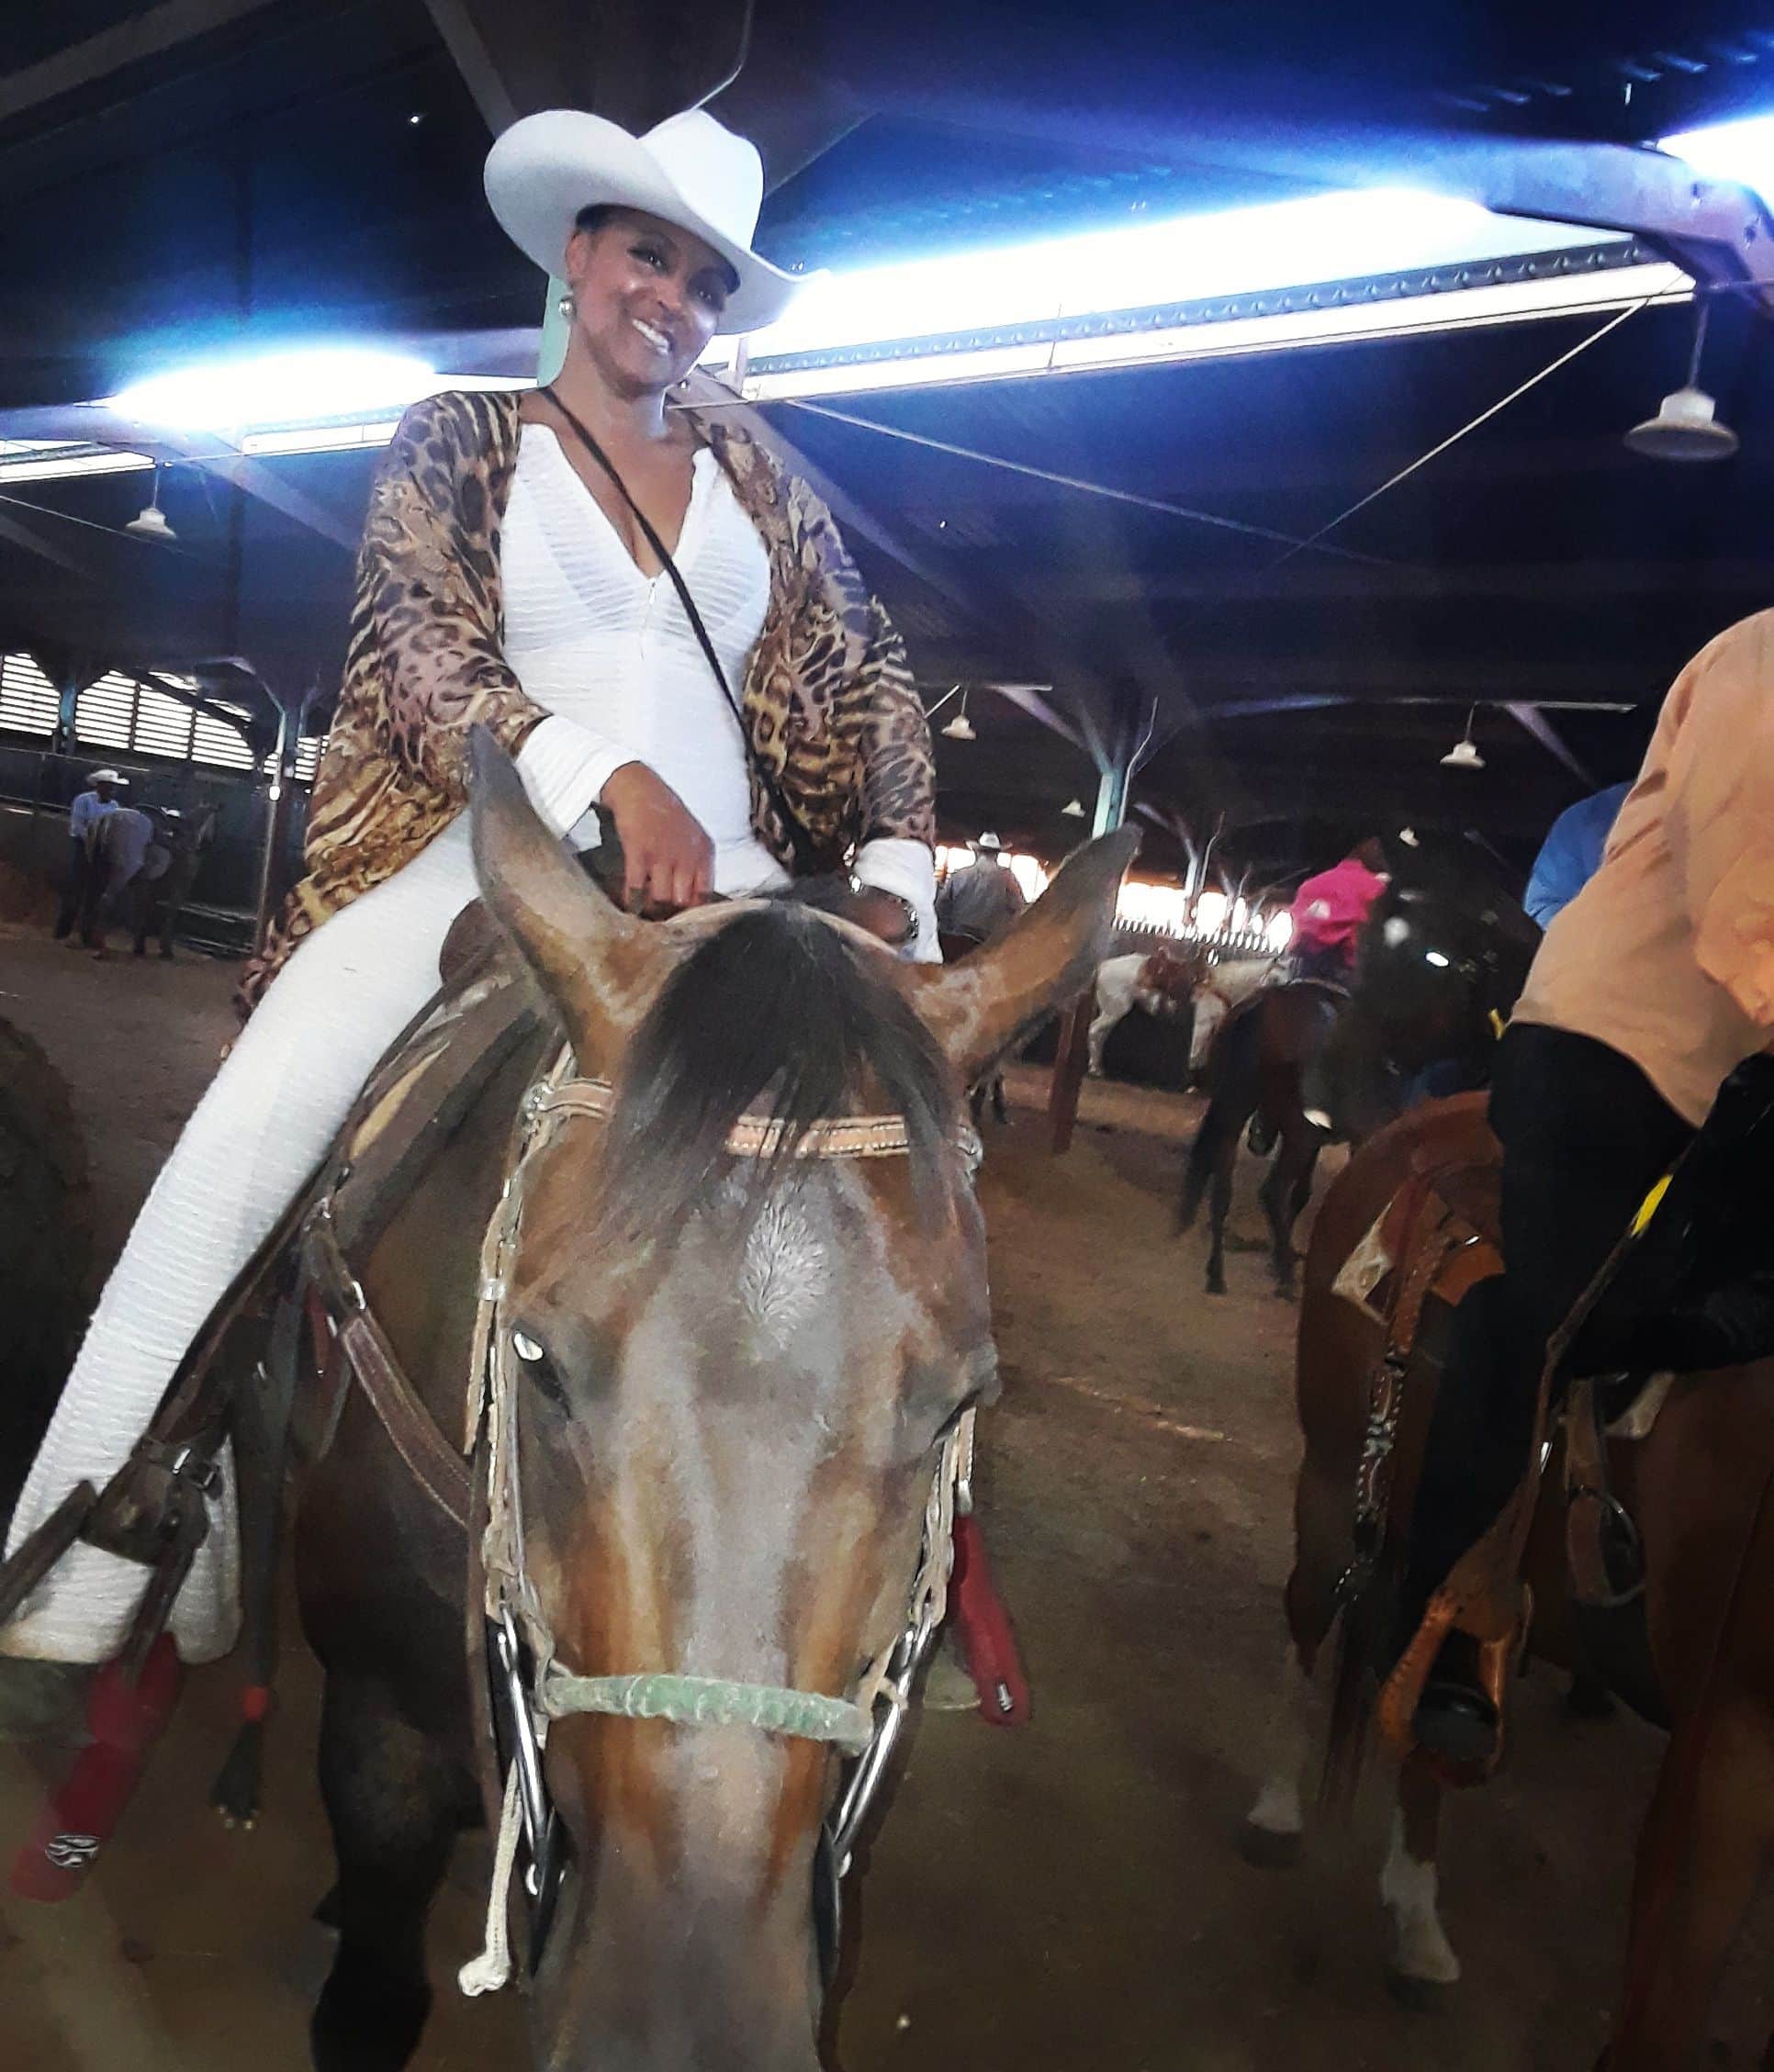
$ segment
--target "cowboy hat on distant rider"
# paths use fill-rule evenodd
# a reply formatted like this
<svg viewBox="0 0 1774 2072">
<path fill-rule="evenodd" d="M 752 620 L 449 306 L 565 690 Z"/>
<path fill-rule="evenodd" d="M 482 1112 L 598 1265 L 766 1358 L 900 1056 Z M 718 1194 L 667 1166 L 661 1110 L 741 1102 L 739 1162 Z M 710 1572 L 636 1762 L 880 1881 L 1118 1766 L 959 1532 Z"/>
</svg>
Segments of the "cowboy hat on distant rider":
<svg viewBox="0 0 1774 2072">
<path fill-rule="evenodd" d="M 928 729 L 899 636 L 860 580 L 824 506 L 742 429 L 670 400 L 716 333 L 750 331 L 782 314 L 798 284 L 750 250 L 763 187 L 758 151 L 703 112 L 679 115 L 639 139 L 589 114 L 553 110 L 516 123 L 493 146 L 485 174 L 494 215 L 537 265 L 565 280 L 566 358 L 553 386 L 522 395 L 472 391 L 432 396 L 407 411 L 376 474 L 364 537 L 345 675 L 308 821 L 304 871 L 246 985 L 257 1010 L 182 1135 L 111 1276 L 10 1528 L 11 1550 L 85 1476 L 102 1486 L 118 1466 L 212 1306 L 323 1155 L 376 1058 L 437 986 L 440 947 L 476 889 L 464 799 L 464 751 L 477 723 L 511 753 L 537 811 L 576 849 L 619 837 L 626 899 L 649 913 L 774 889 L 806 871 L 850 873 L 850 916 L 919 957 L 934 958 L 934 776 Z M 79 1661 L 110 1654 L 141 1586 L 135 1566 L 82 1543 L 0 1641 L 0 1651 Z M 185 1655 L 199 1659 L 226 1650 L 234 1626 L 230 1534 L 207 1540 L 172 1622 Z"/>
</svg>

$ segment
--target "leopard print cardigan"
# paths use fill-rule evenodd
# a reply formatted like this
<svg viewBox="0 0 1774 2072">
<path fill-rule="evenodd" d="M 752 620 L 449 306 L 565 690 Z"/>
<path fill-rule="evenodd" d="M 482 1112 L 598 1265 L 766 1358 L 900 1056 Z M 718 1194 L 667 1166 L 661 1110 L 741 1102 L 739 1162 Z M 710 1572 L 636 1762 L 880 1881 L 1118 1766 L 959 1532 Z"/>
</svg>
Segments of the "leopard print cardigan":
<svg viewBox="0 0 1774 2072">
<path fill-rule="evenodd" d="M 517 460 L 519 395 L 449 392 L 416 403 L 404 416 L 375 476 L 360 555 L 342 689 L 310 802 L 302 874 L 241 985 L 241 1005 L 249 1013 L 298 944 L 321 922 L 406 865 L 465 807 L 465 748 L 470 727 L 481 722 L 513 754 L 547 713 L 526 695 L 502 656 L 500 530 Z M 876 836 L 935 842 L 935 768 L 929 731 L 900 637 L 860 578 L 824 504 L 743 431 L 694 415 L 696 432 L 713 450 L 767 546 L 772 580 L 765 622 L 748 665 L 741 702 L 755 761 L 769 770 L 823 868 L 837 868 L 852 847 Z M 792 869 L 792 844 L 754 767 L 751 812 L 758 838 Z"/>
</svg>

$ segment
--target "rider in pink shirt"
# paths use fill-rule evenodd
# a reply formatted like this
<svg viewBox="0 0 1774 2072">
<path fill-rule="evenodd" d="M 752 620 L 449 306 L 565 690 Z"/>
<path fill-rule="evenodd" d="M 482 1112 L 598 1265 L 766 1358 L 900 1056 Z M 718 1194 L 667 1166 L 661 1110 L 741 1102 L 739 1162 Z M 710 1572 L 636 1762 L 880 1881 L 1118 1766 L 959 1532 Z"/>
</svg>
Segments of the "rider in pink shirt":
<svg viewBox="0 0 1774 2072">
<path fill-rule="evenodd" d="M 1384 873 L 1384 854 L 1377 840 L 1370 836 L 1335 866 L 1303 881 L 1289 910 L 1293 924 L 1292 946 L 1300 977 L 1342 982 L 1348 978 L 1354 962 L 1357 939 L 1372 908 L 1389 880 Z"/>
</svg>

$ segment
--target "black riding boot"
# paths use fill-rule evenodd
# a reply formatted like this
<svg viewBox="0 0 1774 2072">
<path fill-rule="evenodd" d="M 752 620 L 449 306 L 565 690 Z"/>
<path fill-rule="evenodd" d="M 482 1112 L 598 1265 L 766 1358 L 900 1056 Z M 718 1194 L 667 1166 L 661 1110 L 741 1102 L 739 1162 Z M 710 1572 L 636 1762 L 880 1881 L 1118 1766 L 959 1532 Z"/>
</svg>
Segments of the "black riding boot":
<svg viewBox="0 0 1774 2072">
<path fill-rule="evenodd" d="M 1632 1061 L 1593 1039 L 1531 1024 L 1510 1028 L 1499 1050 L 1488 1114 L 1505 1151 L 1500 1219 L 1507 1274 L 1475 1289 L 1462 1303 L 1435 1406 L 1416 1507 L 1400 1624 L 1413 1636 L 1430 1599 L 1456 1561 L 1493 1521 L 1527 1468 L 1545 1348 L 1624 1230 L 1648 1189 L 1681 1152 L 1691 1133 Z M 1476 1685 L 1476 1652 L 1468 1643 L 1443 1650 L 1422 1696 L 1416 1728 L 1423 1743 L 1462 1760 L 1486 1760 L 1494 1748 L 1498 1723 L 1489 1699 Z"/>
<path fill-rule="evenodd" d="M 1434 1595 L 1458 1560 L 1488 1529 L 1513 1491 L 1526 1456 L 1534 1388 L 1510 1346 L 1509 1316 L 1502 1280 L 1489 1280 L 1474 1286 L 1455 1312 L 1447 1357 L 1428 1432 L 1398 1597 L 1392 1657 L 1396 1662 L 1415 1637 Z M 1456 1761 L 1488 1761 L 1499 1730 L 1496 1710 L 1480 1682 L 1476 1645 L 1462 1634 L 1445 1643 L 1424 1686 L 1413 1728 L 1420 1742 Z"/>
</svg>

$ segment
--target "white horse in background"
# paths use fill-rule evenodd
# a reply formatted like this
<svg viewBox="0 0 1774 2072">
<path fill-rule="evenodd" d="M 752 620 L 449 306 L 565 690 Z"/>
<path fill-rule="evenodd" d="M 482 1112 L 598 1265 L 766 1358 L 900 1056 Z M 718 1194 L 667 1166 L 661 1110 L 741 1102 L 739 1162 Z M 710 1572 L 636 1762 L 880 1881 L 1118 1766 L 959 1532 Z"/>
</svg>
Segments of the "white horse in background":
<svg viewBox="0 0 1774 2072">
<path fill-rule="evenodd" d="M 1088 1035 L 1088 1068 L 1091 1077 L 1102 1077 L 1104 1047 L 1115 1027 L 1136 1006 L 1160 1018 L 1177 1014 L 1193 997 L 1195 1012 L 1188 1066 L 1191 1078 L 1203 1068 L 1214 1037 L 1229 1012 L 1283 976 L 1284 958 L 1268 956 L 1207 964 L 1205 946 L 1188 945 L 1182 954 L 1166 946 L 1151 953 L 1130 953 L 1106 959 L 1097 969 L 1095 1014 Z"/>
<path fill-rule="evenodd" d="M 1207 969 L 1205 946 L 1187 943 L 1178 948 L 1165 944 L 1150 952 L 1139 952 L 1110 958 L 1098 966 L 1095 995 L 1095 1010 L 1087 1036 L 1088 1068 L 1091 1077 L 1102 1077 L 1104 1046 L 1115 1027 L 1135 1005 L 1158 1018 L 1174 1017 L 1187 1006 Z"/>
<path fill-rule="evenodd" d="M 1204 1069 L 1213 1042 L 1229 1014 L 1260 991 L 1285 980 L 1288 962 L 1280 955 L 1269 955 L 1215 963 L 1196 986 L 1189 1064 L 1192 1078 Z"/>
</svg>

